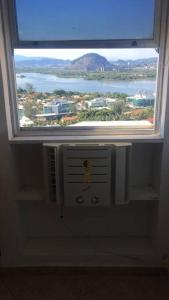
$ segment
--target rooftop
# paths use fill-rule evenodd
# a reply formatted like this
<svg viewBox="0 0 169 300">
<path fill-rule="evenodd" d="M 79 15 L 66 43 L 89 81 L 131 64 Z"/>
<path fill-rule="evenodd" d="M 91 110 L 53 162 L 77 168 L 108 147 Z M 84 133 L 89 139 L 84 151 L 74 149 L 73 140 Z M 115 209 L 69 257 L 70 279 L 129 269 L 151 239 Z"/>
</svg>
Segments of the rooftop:
<svg viewBox="0 0 169 300">
<path fill-rule="evenodd" d="M 72 126 L 79 126 L 86 127 L 84 126 L 103 127 L 131 127 L 152 127 L 152 123 L 146 120 L 142 120 L 136 121 L 131 120 L 133 121 L 85 121 L 79 122 L 75 124 L 69 125 Z"/>
</svg>

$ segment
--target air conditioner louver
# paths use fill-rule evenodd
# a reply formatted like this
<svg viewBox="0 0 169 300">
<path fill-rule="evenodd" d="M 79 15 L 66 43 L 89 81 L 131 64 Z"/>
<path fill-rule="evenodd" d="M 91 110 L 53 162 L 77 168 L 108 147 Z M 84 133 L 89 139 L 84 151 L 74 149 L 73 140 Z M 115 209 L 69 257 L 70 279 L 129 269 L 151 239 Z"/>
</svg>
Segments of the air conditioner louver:
<svg viewBox="0 0 169 300">
<path fill-rule="evenodd" d="M 51 147 L 45 147 L 44 157 L 45 167 L 45 182 L 47 194 L 47 198 L 49 201 L 50 202 L 55 202 L 57 201 L 56 196 L 56 158 L 56 154 L 57 148 Z"/>
</svg>

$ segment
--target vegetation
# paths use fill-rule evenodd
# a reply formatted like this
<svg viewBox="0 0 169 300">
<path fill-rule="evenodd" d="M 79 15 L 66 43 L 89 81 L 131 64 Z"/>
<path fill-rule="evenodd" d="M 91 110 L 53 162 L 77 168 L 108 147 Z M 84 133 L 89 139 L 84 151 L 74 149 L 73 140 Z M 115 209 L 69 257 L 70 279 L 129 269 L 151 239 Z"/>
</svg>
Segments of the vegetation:
<svg viewBox="0 0 169 300">
<path fill-rule="evenodd" d="M 105 109 L 101 110 L 93 110 L 95 109 L 90 110 L 86 110 L 82 111 L 79 115 L 79 121 L 116 121 L 135 120 L 143 120 L 152 119 L 154 115 L 154 111 L 153 108 L 150 108 L 138 109 L 138 111 L 133 113 L 134 112 L 130 111 L 126 113 L 124 103 L 122 104 L 117 103 L 117 104 L 114 109 L 109 110 Z"/>
<path fill-rule="evenodd" d="M 154 117 L 154 108 L 152 107 L 148 107 L 143 109 L 141 108 L 142 109 L 138 108 L 140 109 L 134 109 L 129 112 L 125 112 L 124 115 L 124 120 L 146 120 L 153 121 Z"/>
<path fill-rule="evenodd" d="M 16 68 L 16 73 L 34 73 L 49 74 L 64 78 L 82 78 L 88 80 L 112 80 L 119 81 L 140 80 L 145 80 L 143 79 L 154 80 L 156 77 L 156 69 L 147 69 L 143 68 L 122 70 L 102 71 L 87 71 L 89 72 L 74 70 L 76 71 L 66 69 L 64 70 L 60 70 L 56 68 L 47 68 L 23 67 L 21 68 Z"/>
<path fill-rule="evenodd" d="M 31 100 L 25 101 L 24 106 L 24 112 L 26 117 L 31 118 L 29 119 L 35 118 L 36 115 L 42 113 L 43 107 L 44 106 L 40 103 L 37 103 L 37 101 L 33 99 L 29 99 Z"/>
</svg>

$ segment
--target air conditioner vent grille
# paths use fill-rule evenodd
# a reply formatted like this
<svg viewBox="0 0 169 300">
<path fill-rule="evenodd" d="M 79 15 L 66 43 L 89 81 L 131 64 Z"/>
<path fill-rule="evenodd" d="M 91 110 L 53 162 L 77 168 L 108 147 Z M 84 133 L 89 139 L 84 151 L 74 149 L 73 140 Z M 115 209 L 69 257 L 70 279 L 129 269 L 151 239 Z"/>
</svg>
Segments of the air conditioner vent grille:
<svg viewBox="0 0 169 300">
<path fill-rule="evenodd" d="M 52 202 L 56 202 L 56 166 L 55 153 L 55 149 L 53 148 L 48 148 L 47 151 L 48 160 L 47 158 L 48 163 L 49 185 L 49 193 L 50 199 Z"/>
</svg>

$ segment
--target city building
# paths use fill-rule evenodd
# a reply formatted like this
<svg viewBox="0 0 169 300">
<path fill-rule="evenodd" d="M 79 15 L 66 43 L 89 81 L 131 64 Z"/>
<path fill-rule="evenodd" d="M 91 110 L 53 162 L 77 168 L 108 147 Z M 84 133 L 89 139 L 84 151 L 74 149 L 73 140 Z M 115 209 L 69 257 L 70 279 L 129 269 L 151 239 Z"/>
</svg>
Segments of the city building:
<svg viewBox="0 0 169 300">
<path fill-rule="evenodd" d="M 130 96 L 126 98 L 128 103 L 131 105 L 129 106 L 136 107 L 143 107 L 154 106 L 155 99 L 154 95 L 138 94 L 134 95 L 136 96 Z"/>
<path fill-rule="evenodd" d="M 76 109 L 75 104 L 73 101 L 66 100 L 60 99 L 55 99 L 48 103 L 43 105 L 43 114 L 37 114 L 36 117 L 39 118 L 44 118 L 47 120 L 59 119 L 60 118 L 65 115 L 69 115 L 73 113 L 75 110 Z"/>
<path fill-rule="evenodd" d="M 102 109 L 111 107 L 112 105 L 116 100 L 117 99 L 107 98 L 96 98 L 89 101 L 86 101 L 86 102 L 88 106 L 88 108 L 99 109 L 101 109 L 102 107 Z"/>
<path fill-rule="evenodd" d="M 18 117 L 20 121 L 24 116 L 24 106 L 20 104 L 18 106 Z"/>
</svg>

